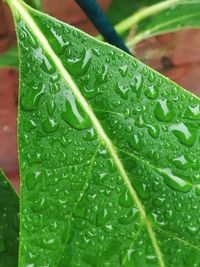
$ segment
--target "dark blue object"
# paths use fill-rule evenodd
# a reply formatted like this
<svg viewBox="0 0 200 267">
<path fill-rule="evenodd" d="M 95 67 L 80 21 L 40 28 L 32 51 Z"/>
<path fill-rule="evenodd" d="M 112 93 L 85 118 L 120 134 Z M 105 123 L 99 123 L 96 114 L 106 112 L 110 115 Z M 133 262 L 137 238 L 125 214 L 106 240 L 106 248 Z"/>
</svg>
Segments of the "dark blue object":
<svg viewBox="0 0 200 267">
<path fill-rule="evenodd" d="M 107 42 L 121 49 L 130 54 L 130 52 L 119 35 L 117 33 L 112 25 L 98 4 L 96 0 L 75 0 L 94 25 L 95 27 L 104 38 Z"/>
</svg>

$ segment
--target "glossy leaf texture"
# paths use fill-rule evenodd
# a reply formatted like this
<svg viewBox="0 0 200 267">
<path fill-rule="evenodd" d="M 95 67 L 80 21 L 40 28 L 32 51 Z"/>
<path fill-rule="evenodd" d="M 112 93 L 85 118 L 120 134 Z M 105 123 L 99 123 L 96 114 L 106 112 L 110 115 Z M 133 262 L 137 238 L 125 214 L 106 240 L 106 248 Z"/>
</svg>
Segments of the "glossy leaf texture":
<svg viewBox="0 0 200 267">
<path fill-rule="evenodd" d="M 129 40 L 129 46 L 134 45 L 140 41 L 147 38 L 168 32 L 175 31 L 186 28 L 200 28 L 200 22 L 199 18 L 200 14 L 200 0 L 179 0 L 174 2 L 173 4 L 164 10 L 162 10 L 156 14 L 153 14 L 147 18 L 143 20 L 137 25 L 136 32 L 132 39 Z"/>
<path fill-rule="evenodd" d="M 11 67 L 18 68 L 19 64 L 18 49 L 17 47 L 13 47 L 11 48 L 7 51 L 4 53 L 0 55 L 0 68 Z"/>
<path fill-rule="evenodd" d="M 8 181 L 4 174 L 0 168 L 0 267 L 18 267 L 18 247 L 19 225 L 19 216 L 18 218 L 19 210 L 19 200 L 17 195 L 15 191 Z"/>
<path fill-rule="evenodd" d="M 43 267 L 113 266 L 172 267 L 194 267 L 200 265 L 200 234 L 199 229 L 200 217 L 199 134 L 200 102 L 198 98 L 129 55 L 112 46 L 100 42 L 77 29 L 30 8 L 20 1 L 9 0 L 15 19 L 20 51 L 20 84 L 18 130 L 21 177 L 21 223 L 20 266 Z"/>
</svg>

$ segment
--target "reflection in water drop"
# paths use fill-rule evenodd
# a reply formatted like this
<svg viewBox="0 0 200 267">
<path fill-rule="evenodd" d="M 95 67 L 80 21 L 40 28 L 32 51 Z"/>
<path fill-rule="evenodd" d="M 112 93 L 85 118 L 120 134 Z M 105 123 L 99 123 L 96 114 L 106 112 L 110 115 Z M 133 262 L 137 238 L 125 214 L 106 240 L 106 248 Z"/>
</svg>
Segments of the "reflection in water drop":
<svg viewBox="0 0 200 267">
<path fill-rule="evenodd" d="M 180 124 L 176 124 L 169 127 L 169 130 L 178 138 L 179 142 L 183 144 L 184 145 L 188 146 L 192 146 L 194 143 L 196 139 L 196 129 L 192 128 L 187 125 L 183 123 L 178 123 Z"/>
<path fill-rule="evenodd" d="M 71 91 L 68 91 L 67 95 L 66 96 L 66 111 L 62 113 L 62 118 L 74 128 L 77 129 L 83 129 L 88 128 L 92 125 L 90 125 L 90 121 L 87 115 L 81 106 L 79 105 Z"/>
<path fill-rule="evenodd" d="M 154 112 L 155 116 L 159 121 L 170 122 L 174 119 L 175 115 L 173 107 L 173 105 L 170 101 L 165 99 L 166 100 L 159 100 L 156 105 L 155 111 Z"/>
<path fill-rule="evenodd" d="M 79 57 L 72 57 L 67 59 L 67 63 L 66 66 L 68 70 L 71 74 L 71 75 L 76 76 L 80 76 L 84 74 L 88 69 L 91 63 L 92 59 L 92 50 L 90 49 L 86 49 L 88 50 L 83 51 Z"/>
<path fill-rule="evenodd" d="M 185 177 L 183 178 L 177 176 L 172 173 L 171 169 L 166 168 L 164 169 L 159 169 L 160 174 L 164 177 L 164 181 L 166 185 L 173 189 L 177 191 L 183 192 L 187 192 L 191 190 L 192 189 L 192 185 L 190 181 L 185 180 Z M 188 177 L 187 179 L 189 180 Z"/>
</svg>

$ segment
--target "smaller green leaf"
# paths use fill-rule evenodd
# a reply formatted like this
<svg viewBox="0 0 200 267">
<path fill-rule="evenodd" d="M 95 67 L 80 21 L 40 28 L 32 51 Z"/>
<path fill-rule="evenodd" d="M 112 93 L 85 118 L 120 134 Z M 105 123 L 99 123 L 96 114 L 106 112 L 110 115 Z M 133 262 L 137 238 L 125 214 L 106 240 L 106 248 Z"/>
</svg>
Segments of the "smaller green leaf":
<svg viewBox="0 0 200 267">
<path fill-rule="evenodd" d="M 40 11 L 42 11 L 42 4 L 40 0 L 26 0 L 23 2 L 25 2 L 32 7 Z"/>
<path fill-rule="evenodd" d="M 19 200 L 17 195 L 14 189 L 9 182 L 6 177 L 2 170 L 0 168 L 0 267 L 17 267 L 18 261 L 18 247 L 19 225 Z"/>
<path fill-rule="evenodd" d="M 18 50 L 17 46 L 11 48 L 10 49 L 1 55 L 0 56 L 0 68 L 9 67 L 19 68 L 18 67 L 19 65 Z"/>
<path fill-rule="evenodd" d="M 176 31 L 181 29 L 188 28 L 200 28 L 200 22 L 199 18 L 200 14 L 200 0 L 169 0 L 153 6 L 149 8 L 152 8 L 151 12 L 142 18 L 140 23 L 138 23 L 135 36 L 128 41 L 128 46 L 132 46 L 144 39 L 161 34 L 168 32 Z M 156 9 L 160 5 L 162 9 Z M 141 13 L 144 13 L 144 10 L 141 10 Z M 146 7 L 146 12 L 148 9 Z"/>
</svg>

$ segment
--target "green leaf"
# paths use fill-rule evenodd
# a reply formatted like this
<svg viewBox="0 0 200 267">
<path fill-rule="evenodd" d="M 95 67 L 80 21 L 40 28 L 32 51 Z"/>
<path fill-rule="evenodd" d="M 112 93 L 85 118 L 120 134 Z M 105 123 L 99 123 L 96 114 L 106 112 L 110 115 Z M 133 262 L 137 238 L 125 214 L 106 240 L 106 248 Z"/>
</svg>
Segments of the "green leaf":
<svg viewBox="0 0 200 267">
<path fill-rule="evenodd" d="M 199 15 L 200 17 L 200 0 L 169 0 L 164 2 L 142 10 L 128 19 L 134 22 L 134 18 L 136 19 L 138 24 L 137 27 L 136 32 L 132 39 L 129 40 L 128 43 L 129 46 L 134 45 L 140 41 L 149 37 L 161 34 L 168 32 L 175 31 L 186 28 L 199 28 L 200 26 Z M 123 21 L 120 26 L 123 28 Z M 170 6 L 166 3 L 171 3 Z M 146 14 L 143 18 L 142 16 L 146 13 Z M 120 25 L 116 26 L 119 28 Z M 156 7 L 161 7 L 161 9 Z M 139 21 L 141 17 L 141 22 Z M 134 23 L 131 25 L 134 26 Z"/>
<path fill-rule="evenodd" d="M 0 68 L 9 67 L 11 67 L 18 68 L 19 64 L 18 52 L 18 48 L 17 47 L 13 47 L 11 48 L 7 51 L 4 54 L 0 55 Z"/>
<path fill-rule="evenodd" d="M 122 0 L 124 1 L 118 0 L 112 0 L 109 8 L 107 12 L 107 15 L 113 24 L 115 24 L 119 23 L 128 17 L 134 14 L 134 12 L 135 12 L 142 8 L 161 2 L 161 0 L 141 0 L 137 1 L 129 0 Z M 120 9 L 120 13 L 119 11 Z"/>
<path fill-rule="evenodd" d="M 19 201 L 17 195 L 15 191 L 0 168 L 0 267 L 18 267 L 18 247 L 19 225 L 19 219 L 18 215 L 19 211 Z"/>
<path fill-rule="evenodd" d="M 21 65 L 18 128 L 18 136 L 21 176 L 21 224 L 20 267 L 29 266 L 75 267 L 82 266 L 118 266 L 167 267 L 200 266 L 200 234 L 199 230 L 200 204 L 199 162 L 200 158 L 199 135 L 200 103 L 199 99 L 179 86 L 127 54 L 114 47 L 100 42 L 77 29 L 30 8 L 21 1 L 9 0 L 15 18 L 19 44 Z"/>
</svg>

